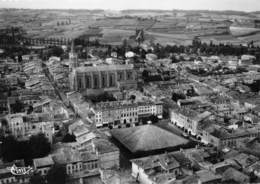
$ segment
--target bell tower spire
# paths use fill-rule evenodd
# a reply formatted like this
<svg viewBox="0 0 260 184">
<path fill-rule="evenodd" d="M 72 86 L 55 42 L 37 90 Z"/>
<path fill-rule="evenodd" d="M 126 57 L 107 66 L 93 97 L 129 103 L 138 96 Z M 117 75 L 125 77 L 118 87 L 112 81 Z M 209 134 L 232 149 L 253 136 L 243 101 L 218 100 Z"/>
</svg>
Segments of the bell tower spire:
<svg viewBox="0 0 260 184">
<path fill-rule="evenodd" d="M 69 54 L 69 58 L 71 67 L 72 68 L 70 69 L 75 68 L 79 66 L 78 63 L 78 57 L 76 53 L 75 54 L 74 45 L 74 40 L 72 40 L 71 46 L 71 50 Z"/>
</svg>

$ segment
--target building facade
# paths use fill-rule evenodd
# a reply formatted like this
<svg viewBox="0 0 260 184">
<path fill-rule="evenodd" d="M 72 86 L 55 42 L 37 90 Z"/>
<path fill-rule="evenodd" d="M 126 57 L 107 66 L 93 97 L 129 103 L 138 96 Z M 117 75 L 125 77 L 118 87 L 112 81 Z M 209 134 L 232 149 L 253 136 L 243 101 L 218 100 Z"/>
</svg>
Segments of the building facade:
<svg viewBox="0 0 260 184">
<path fill-rule="evenodd" d="M 196 135 L 197 133 L 197 129 L 198 123 L 196 119 L 196 114 L 192 111 L 190 111 L 186 109 L 179 109 L 177 110 L 172 110 L 170 114 L 171 123 L 185 130 L 185 132 L 190 133 L 188 134 Z"/>
<path fill-rule="evenodd" d="M 97 139 L 92 142 L 92 148 L 94 152 L 95 152 L 98 158 L 99 163 L 99 167 L 102 169 L 109 169 L 116 168 L 120 168 L 120 150 L 112 143 L 105 139 Z"/>
<path fill-rule="evenodd" d="M 256 127 L 257 128 L 249 128 L 234 130 L 230 132 L 222 128 L 216 127 L 215 129 L 213 128 L 206 129 L 200 132 L 203 132 L 200 134 L 201 140 L 202 142 L 206 144 L 210 144 L 216 147 L 221 149 L 224 148 L 238 148 L 242 145 L 240 144 L 246 140 L 251 139 L 253 139 L 259 137 L 260 137 L 260 129 Z"/>
<path fill-rule="evenodd" d="M 144 117 L 148 117 L 152 115 L 158 116 L 159 118 L 162 117 L 163 110 L 162 109 L 162 103 L 156 103 L 151 101 L 147 102 L 133 102 L 133 103 L 129 101 L 116 101 L 114 102 L 103 102 L 98 104 L 93 108 L 94 116 L 94 121 L 97 127 L 109 127 L 113 128 L 128 127 L 132 126 L 134 124 L 139 122 L 140 118 Z"/>
</svg>

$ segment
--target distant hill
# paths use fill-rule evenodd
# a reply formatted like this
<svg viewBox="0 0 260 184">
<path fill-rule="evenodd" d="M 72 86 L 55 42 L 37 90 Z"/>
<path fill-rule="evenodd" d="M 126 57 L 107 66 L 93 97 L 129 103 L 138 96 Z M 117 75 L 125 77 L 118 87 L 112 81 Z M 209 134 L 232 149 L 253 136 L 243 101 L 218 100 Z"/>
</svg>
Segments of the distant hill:
<svg viewBox="0 0 260 184">
<path fill-rule="evenodd" d="M 218 14 L 231 15 L 235 15 L 248 16 L 252 13 L 257 13 L 255 12 L 249 12 L 251 13 L 241 11 L 227 10 L 222 11 L 214 10 L 180 10 L 176 9 L 170 10 L 159 10 L 153 9 L 155 10 L 143 9 L 137 9 L 139 10 L 132 9 L 128 9 L 126 10 L 122 10 L 121 12 L 126 14 L 129 13 L 129 14 L 134 13 L 149 13 L 147 12 L 156 13 L 168 13 L 175 12 L 192 13 L 211 13 Z"/>
</svg>

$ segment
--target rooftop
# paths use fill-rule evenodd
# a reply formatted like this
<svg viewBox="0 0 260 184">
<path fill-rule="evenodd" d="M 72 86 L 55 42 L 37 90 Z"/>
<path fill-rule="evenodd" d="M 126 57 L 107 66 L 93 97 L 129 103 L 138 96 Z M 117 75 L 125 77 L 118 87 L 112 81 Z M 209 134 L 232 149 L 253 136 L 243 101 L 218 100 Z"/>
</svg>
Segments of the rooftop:
<svg viewBox="0 0 260 184">
<path fill-rule="evenodd" d="M 158 155 L 151 156 L 135 159 L 134 159 L 130 161 L 136 164 L 140 167 L 146 170 L 149 169 L 157 167 L 162 167 L 163 170 L 167 170 L 180 167 L 180 166 L 185 164 L 190 161 L 185 157 L 183 153 L 179 152 L 169 152 L 171 153 L 166 153 Z"/>
<path fill-rule="evenodd" d="M 72 130 L 74 135 L 77 137 L 81 136 L 82 135 L 86 134 L 90 131 L 89 130 L 86 126 L 87 125 L 79 125 L 81 126 L 77 126 L 76 128 Z"/>
<path fill-rule="evenodd" d="M 112 130 L 112 135 L 126 147 L 132 152 L 145 151 L 159 150 L 160 149 L 170 148 L 186 144 L 188 143 L 188 140 L 187 140 L 168 131 L 153 125 L 144 125 L 144 126 L 122 129 Z"/>
<path fill-rule="evenodd" d="M 196 175 L 200 178 L 198 179 L 202 182 L 200 183 L 205 183 L 213 181 L 221 180 L 221 176 L 220 175 L 216 175 L 213 173 L 207 170 L 201 170 L 197 172 L 196 171 Z"/>
<path fill-rule="evenodd" d="M 66 147 L 62 147 L 58 149 L 54 151 L 55 152 L 51 155 L 54 157 L 52 157 L 55 163 L 61 164 L 65 164 L 79 162 L 82 160 L 79 152 L 73 149 L 74 148 Z"/>
<path fill-rule="evenodd" d="M 101 154 L 112 152 L 119 151 L 119 149 L 113 144 L 107 140 L 105 139 L 96 139 L 95 141 L 94 139 L 94 144 L 97 151 Z"/>
<path fill-rule="evenodd" d="M 133 65 L 99 65 L 97 66 L 83 67 L 79 67 L 75 69 L 75 72 L 96 72 L 105 71 L 120 70 L 131 70 L 133 69 Z"/>
<path fill-rule="evenodd" d="M 39 158 L 33 160 L 34 164 L 35 167 L 37 168 L 41 167 L 45 167 L 50 166 L 54 164 L 52 157 L 48 156 L 47 157 Z"/>
<path fill-rule="evenodd" d="M 150 100 L 151 101 L 146 100 L 144 101 L 133 102 L 131 101 L 117 101 L 105 102 L 101 102 L 95 105 L 94 109 L 99 110 L 108 110 L 122 108 L 128 108 L 128 107 L 132 108 L 140 106 L 150 105 L 154 105 L 157 104 L 157 103 Z M 159 105 L 159 103 L 161 103 L 162 102 L 158 102 Z"/>
<path fill-rule="evenodd" d="M 230 181 L 229 180 L 233 179 L 238 182 L 243 183 L 247 183 L 249 179 L 249 176 L 248 176 L 241 172 L 231 167 L 232 168 L 227 169 L 223 174 L 223 176 L 222 180 L 226 181 Z"/>
</svg>

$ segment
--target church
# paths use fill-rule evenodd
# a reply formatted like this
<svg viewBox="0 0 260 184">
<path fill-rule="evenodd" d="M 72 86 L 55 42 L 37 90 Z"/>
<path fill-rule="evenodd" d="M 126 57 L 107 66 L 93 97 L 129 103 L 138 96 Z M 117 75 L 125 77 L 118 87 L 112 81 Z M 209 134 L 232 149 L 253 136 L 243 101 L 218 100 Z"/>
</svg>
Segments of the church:
<svg viewBox="0 0 260 184">
<path fill-rule="evenodd" d="M 72 44 L 72 49 L 69 55 L 70 57 L 70 73 L 69 77 L 70 83 L 70 89 L 74 91 L 78 91 L 82 93 L 87 95 L 92 94 L 98 94 L 102 93 L 106 91 L 116 91 L 129 89 L 133 89 L 137 88 L 137 75 L 134 69 L 134 66 L 130 64 L 124 64 L 122 65 L 116 64 L 107 65 L 109 64 L 104 64 L 93 66 L 80 66 L 78 62 L 77 54 L 74 53 Z"/>
</svg>

